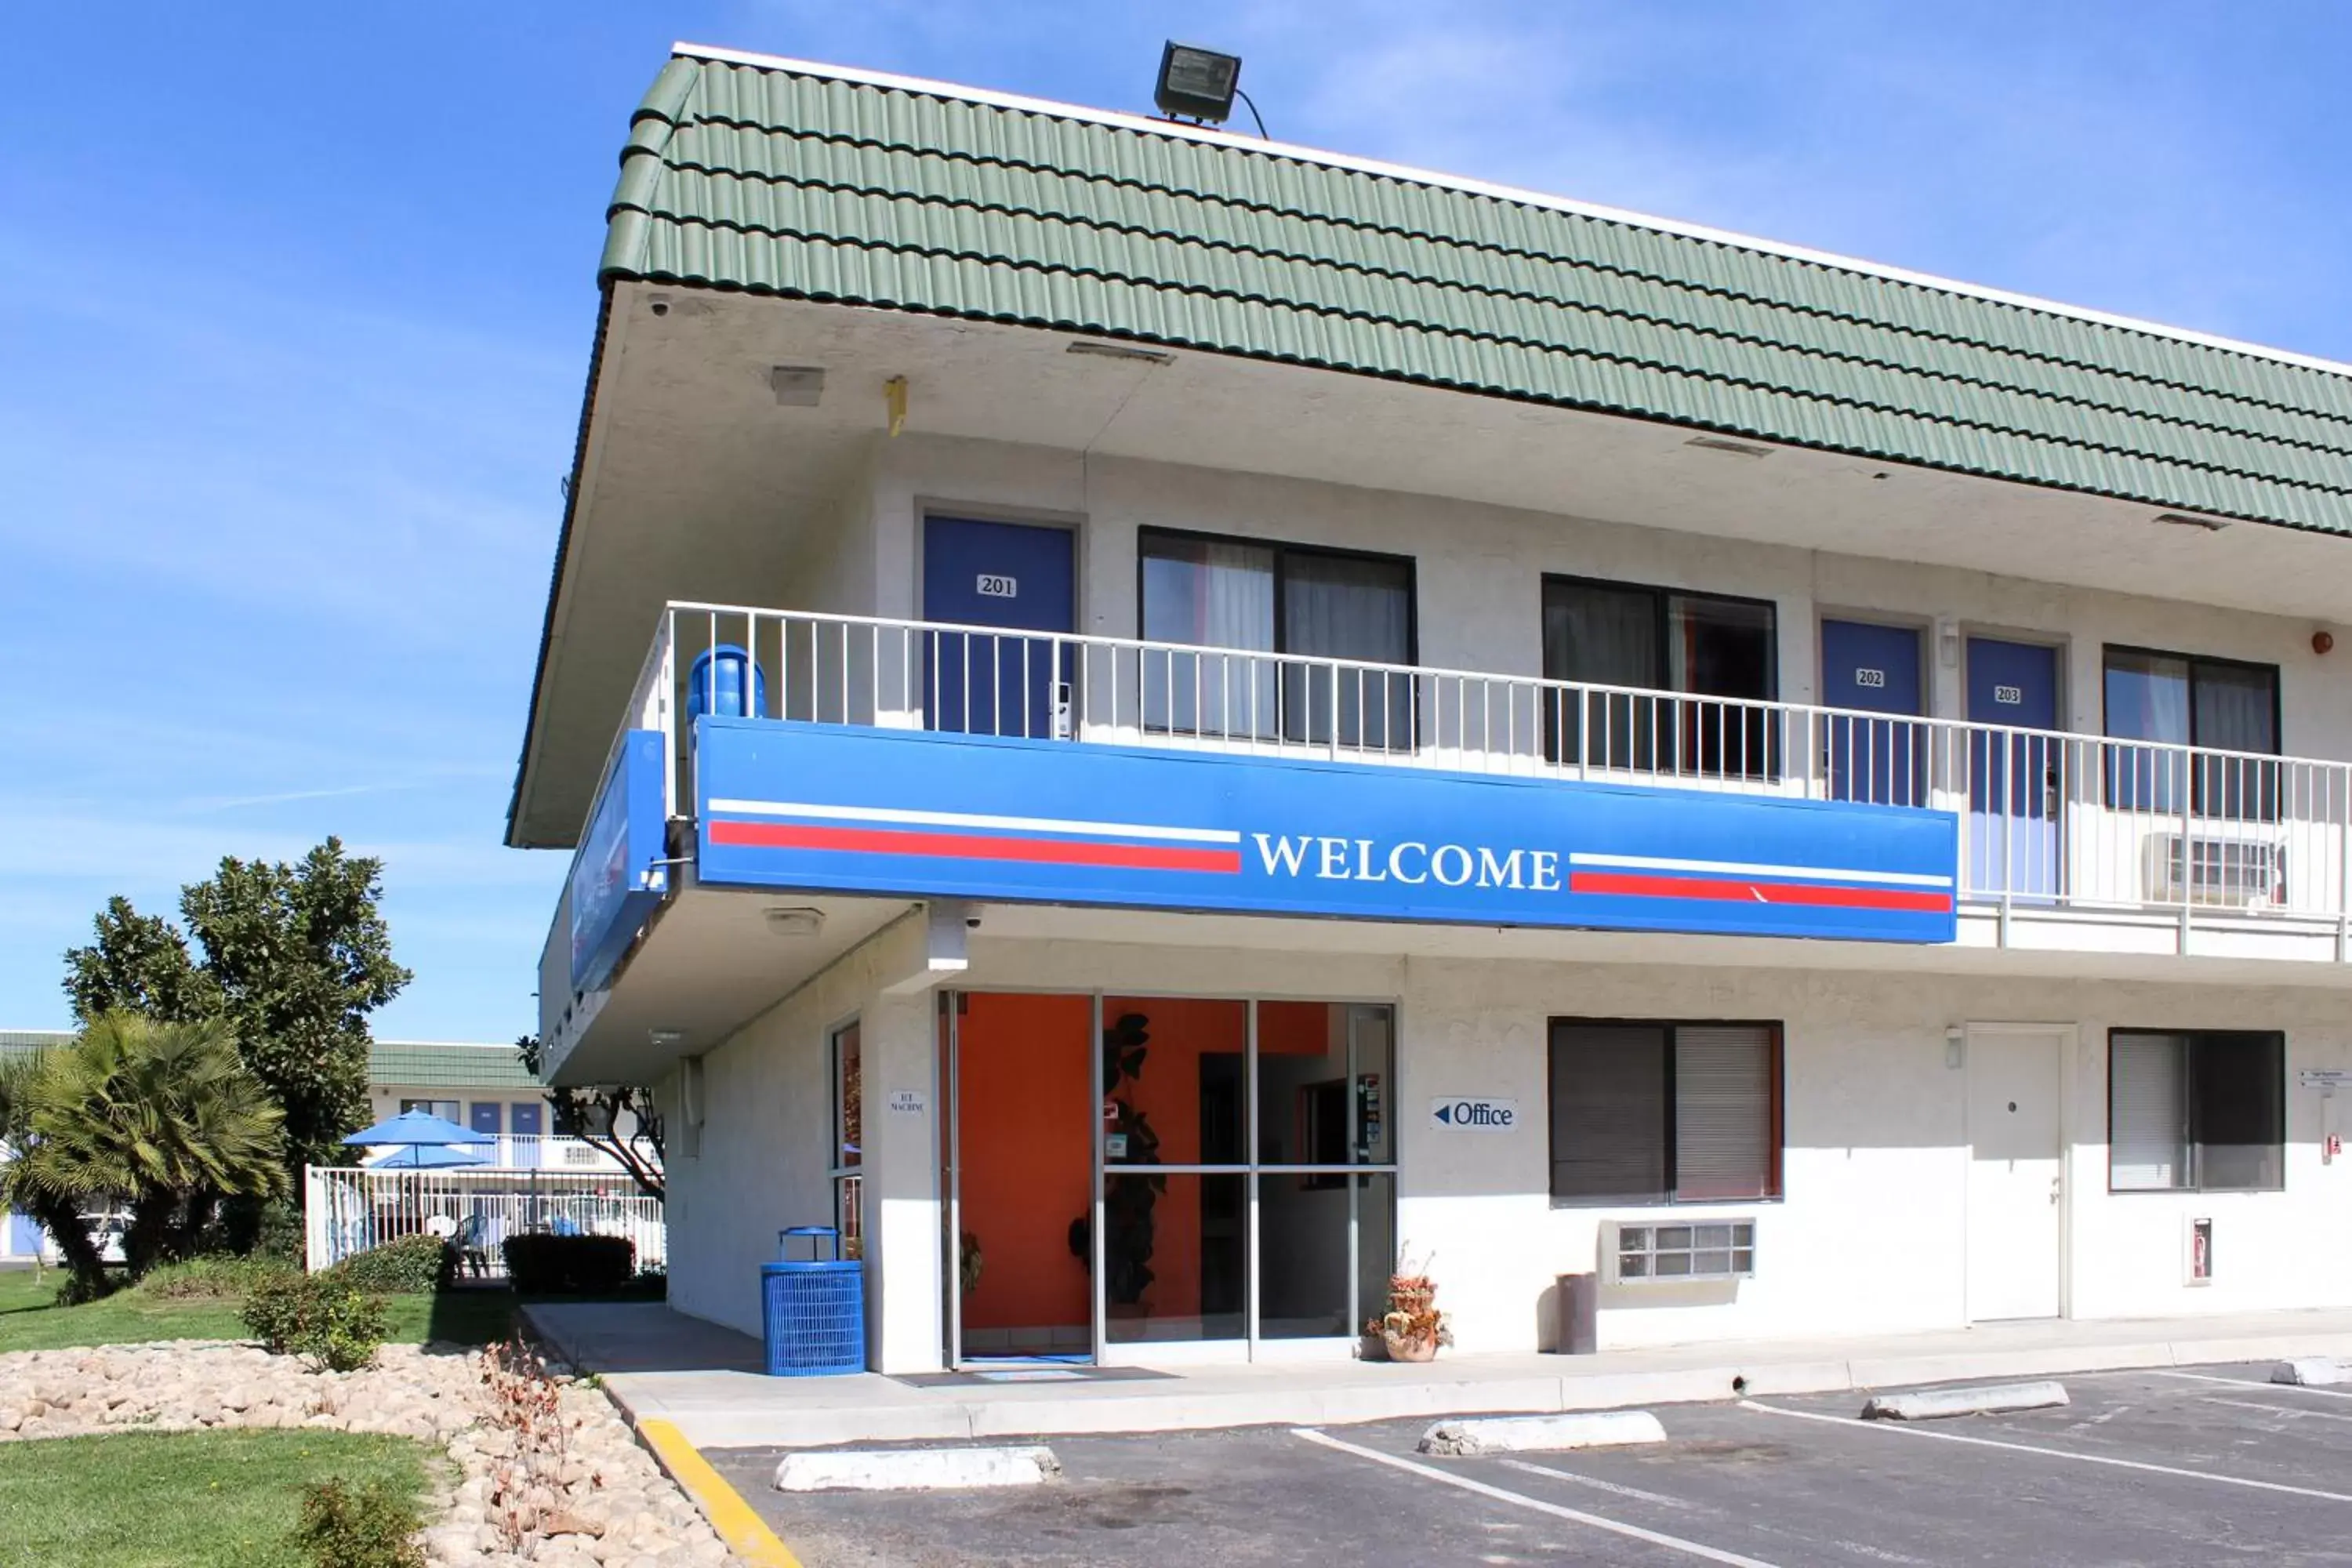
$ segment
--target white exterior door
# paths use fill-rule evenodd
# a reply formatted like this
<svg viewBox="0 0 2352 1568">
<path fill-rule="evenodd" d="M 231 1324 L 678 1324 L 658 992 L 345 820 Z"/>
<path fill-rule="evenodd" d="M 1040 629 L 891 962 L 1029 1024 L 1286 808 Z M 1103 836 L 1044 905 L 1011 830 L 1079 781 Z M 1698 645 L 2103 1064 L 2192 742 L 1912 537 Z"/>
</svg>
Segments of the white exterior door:
<svg viewBox="0 0 2352 1568">
<path fill-rule="evenodd" d="M 1968 1203 L 1967 1305 L 1969 1321 L 2052 1318 L 2059 1315 L 2063 1205 L 2060 1087 L 2065 1033 L 2059 1030 L 1970 1028 L 1966 1044 L 1970 1153 Z"/>
</svg>

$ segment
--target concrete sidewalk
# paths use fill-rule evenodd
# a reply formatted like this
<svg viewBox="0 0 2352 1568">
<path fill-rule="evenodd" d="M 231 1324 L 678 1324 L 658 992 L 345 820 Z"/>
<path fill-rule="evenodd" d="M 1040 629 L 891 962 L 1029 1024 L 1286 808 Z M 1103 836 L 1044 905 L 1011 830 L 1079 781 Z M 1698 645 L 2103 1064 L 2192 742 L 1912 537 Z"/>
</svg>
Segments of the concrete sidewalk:
<svg viewBox="0 0 2352 1568">
<path fill-rule="evenodd" d="M 1932 1333 L 1789 1342 L 1715 1343 L 1572 1357 L 1546 1354 L 1449 1355 L 1423 1367 L 1352 1361 L 1242 1364 L 1160 1373 L 1118 1369 L 1056 1381 L 998 1383 L 970 1376 L 773 1379 L 763 1376 L 758 1342 L 655 1303 L 565 1303 L 525 1307 L 537 1331 L 584 1371 L 596 1373 L 630 1419 L 667 1418 L 697 1447 L 782 1447 L 1185 1430 L 1269 1424 L 1318 1426 L 1471 1413 L 1543 1413 L 1727 1399 L 1735 1394 L 1782 1394 L 1885 1388 L 1945 1381 L 2280 1359 L 2305 1355 L 2352 1356 L 2352 1310 L 2319 1310 L 2148 1320 L 1998 1324 Z"/>
</svg>

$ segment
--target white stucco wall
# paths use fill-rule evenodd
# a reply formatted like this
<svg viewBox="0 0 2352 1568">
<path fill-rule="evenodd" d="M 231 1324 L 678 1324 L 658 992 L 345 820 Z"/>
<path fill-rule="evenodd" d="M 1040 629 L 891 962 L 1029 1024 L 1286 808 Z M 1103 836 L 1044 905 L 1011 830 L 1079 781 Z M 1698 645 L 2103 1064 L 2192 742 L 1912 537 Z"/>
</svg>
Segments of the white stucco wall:
<svg viewBox="0 0 2352 1568">
<path fill-rule="evenodd" d="M 2352 1067 L 2352 1023 L 2331 991 L 1819 971 L 1485 962 L 982 939 L 973 942 L 972 987 L 1103 989 L 1118 994 L 1285 996 L 1389 1002 L 1397 1008 L 1398 1239 L 1407 1252 L 1430 1254 L 1463 1352 L 1525 1350 L 1550 1344 L 1556 1274 L 1595 1269 L 1605 1221 L 1753 1215 L 1759 1222 L 1757 1277 L 1736 1284 L 1604 1288 L 1600 1331 L 1605 1346 L 1938 1329 L 1968 1321 L 1968 1068 L 1948 1066 L 1947 1029 L 1969 1023 L 2035 1022 L 2072 1026 L 2060 1076 L 2065 1153 L 2063 1286 L 2071 1316 L 2117 1317 L 2352 1304 L 2352 1249 L 2318 1245 L 2352 1199 L 2352 1159 L 2321 1163 L 2322 1100 L 2294 1081 L 2302 1068 Z M 869 944 L 708 1058 L 710 1110 L 700 1157 L 672 1165 L 672 1299 L 681 1309 L 756 1332 L 756 1265 L 772 1255 L 776 1227 L 826 1213 L 824 1038 L 851 1015 L 866 1017 L 870 1311 L 883 1363 L 898 1372 L 938 1364 L 940 1336 L 931 1003 L 882 992 L 900 966 Z M 1780 1020 L 1785 1026 L 1784 1197 L 1771 1204 L 1556 1209 L 1549 1199 L 1545 1041 L 1551 1016 Z M 2285 1190 L 2268 1194 L 2111 1194 L 2106 1190 L 2106 1040 L 2113 1026 L 2285 1030 L 2288 1108 Z M 1438 1130 L 1427 1111 L 1436 1096 L 1509 1096 L 1526 1113 L 1512 1132 L 1465 1134 Z M 2184 1281 L 2183 1226 L 2191 1214 L 2216 1220 L 2217 1279 L 2200 1288 Z M 879 1108 L 894 1088 L 923 1095 L 925 1113 L 887 1117 Z"/>
</svg>

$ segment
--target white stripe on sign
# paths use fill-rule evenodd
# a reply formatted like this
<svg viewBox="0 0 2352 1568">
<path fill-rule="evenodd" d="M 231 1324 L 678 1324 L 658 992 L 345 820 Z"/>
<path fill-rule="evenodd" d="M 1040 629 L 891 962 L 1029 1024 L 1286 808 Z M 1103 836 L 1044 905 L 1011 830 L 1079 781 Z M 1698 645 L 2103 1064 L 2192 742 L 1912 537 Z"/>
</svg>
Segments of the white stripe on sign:
<svg viewBox="0 0 2352 1568">
<path fill-rule="evenodd" d="M 2194 1469 L 1975 1436 L 1911 1426 L 1882 1422 L 1861 1422 L 1847 1417 L 1769 1405 L 1752 1401 L 1740 1401 L 1740 1408 L 1782 1416 L 1831 1424 L 1850 1428 L 1979 1446 L 2191 1479 L 2202 1480 L 2265 1491 L 2352 1504 L 2352 1495 Z"/>
<path fill-rule="evenodd" d="M 1888 872 L 1596 853 L 1573 852 L 1567 857 L 1570 864 L 1616 868 L 1815 880 L 1832 880 L 1942 888 L 1953 886 L 1954 878 L 1932 874 Z"/>
<path fill-rule="evenodd" d="M 1762 1561 L 1609 1519 L 1478 1481 L 1468 1477 L 1337 1439 L 1318 1429 L 1296 1428 L 1292 1435 L 1310 1442 L 1412 1474 L 1502 1503 L 1584 1525 L 1735 1568 L 1774 1568 Z"/>
<path fill-rule="evenodd" d="M 964 827 L 1238 845 L 1242 835 L 1237 831 L 1136 824 L 816 804 L 714 798 L 709 804 L 709 811 L 732 815 L 901 824 L 911 826 Z"/>
</svg>

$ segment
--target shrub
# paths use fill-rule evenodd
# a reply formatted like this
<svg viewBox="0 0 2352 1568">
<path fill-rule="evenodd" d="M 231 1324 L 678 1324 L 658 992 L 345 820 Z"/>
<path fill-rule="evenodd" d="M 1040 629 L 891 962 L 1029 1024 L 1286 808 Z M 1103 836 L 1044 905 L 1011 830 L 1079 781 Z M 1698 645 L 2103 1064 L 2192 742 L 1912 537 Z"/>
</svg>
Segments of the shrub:
<svg viewBox="0 0 2352 1568">
<path fill-rule="evenodd" d="M 306 1245 L 303 1214 L 298 1205 L 284 1199 L 271 1199 L 263 1205 L 257 1218 L 251 1255 L 258 1258 L 299 1266 L 304 1258 Z"/>
<path fill-rule="evenodd" d="M 299 1522 L 291 1538 L 315 1568 L 425 1568 L 426 1558 L 415 1539 L 423 1524 L 414 1501 L 383 1480 L 356 1492 L 337 1479 L 305 1486 Z"/>
<path fill-rule="evenodd" d="M 520 1294 L 593 1295 L 617 1292 L 635 1278 L 635 1245 L 625 1237 L 527 1234 L 509 1237 L 501 1246 L 507 1271 L 513 1289 Z"/>
<path fill-rule="evenodd" d="M 299 1354 L 329 1370 L 350 1371 L 369 1363 L 389 1331 L 382 1300 L 329 1275 L 287 1274 L 266 1280 L 248 1295 L 241 1313 L 244 1322 L 273 1354 Z"/>
<path fill-rule="evenodd" d="M 425 1294 L 446 1287 L 455 1277 L 458 1256 L 453 1244 L 428 1234 L 416 1234 L 397 1238 L 344 1258 L 325 1272 L 359 1289 L 390 1294 Z"/>
<path fill-rule="evenodd" d="M 166 1300 L 226 1300 L 245 1297 L 262 1285 L 296 1272 L 282 1261 L 257 1257 L 210 1256 L 158 1267 L 143 1278 L 136 1288 L 139 1294 Z"/>
</svg>

